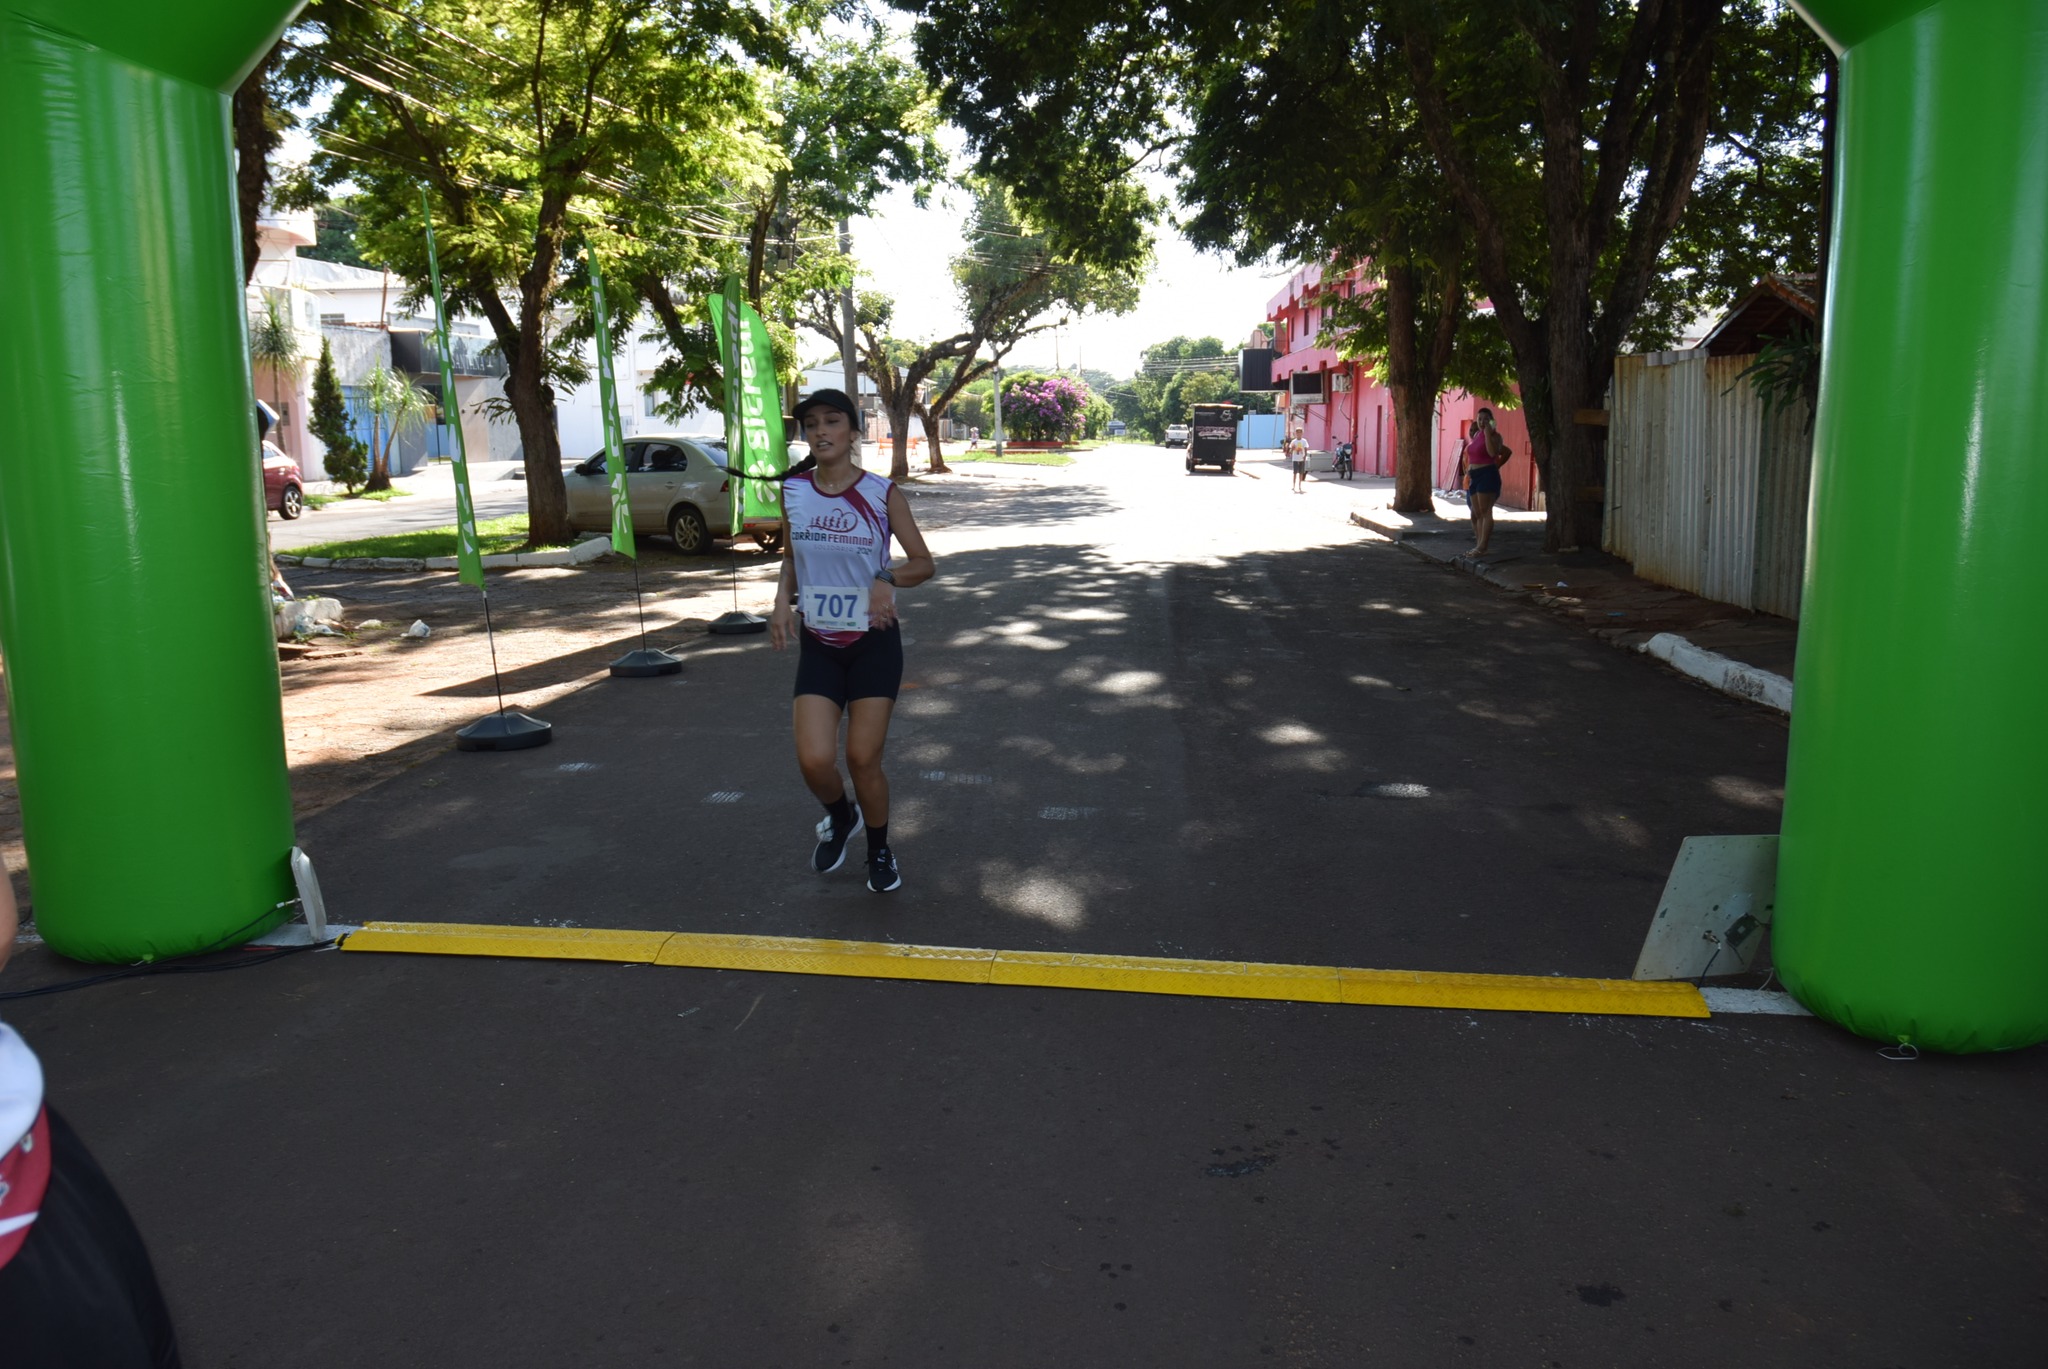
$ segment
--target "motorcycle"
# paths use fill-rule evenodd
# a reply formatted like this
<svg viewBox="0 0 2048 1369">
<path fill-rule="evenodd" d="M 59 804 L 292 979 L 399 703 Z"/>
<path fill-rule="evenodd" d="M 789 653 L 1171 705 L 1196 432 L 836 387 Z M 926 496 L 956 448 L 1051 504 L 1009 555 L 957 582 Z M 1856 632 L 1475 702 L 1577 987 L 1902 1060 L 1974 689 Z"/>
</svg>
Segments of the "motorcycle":
<svg viewBox="0 0 2048 1369">
<path fill-rule="evenodd" d="M 1351 442 L 1341 442 L 1337 446 L 1333 455 L 1333 472 L 1345 479 L 1349 479 L 1352 473 L 1354 448 Z"/>
</svg>

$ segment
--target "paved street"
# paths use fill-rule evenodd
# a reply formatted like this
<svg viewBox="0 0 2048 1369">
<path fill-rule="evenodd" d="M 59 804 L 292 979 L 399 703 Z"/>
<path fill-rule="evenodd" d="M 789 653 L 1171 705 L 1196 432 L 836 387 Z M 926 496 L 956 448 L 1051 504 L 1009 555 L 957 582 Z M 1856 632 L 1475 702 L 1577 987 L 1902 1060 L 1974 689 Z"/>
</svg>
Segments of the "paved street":
<svg viewBox="0 0 2048 1369">
<path fill-rule="evenodd" d="M 2048 1193 L 2035 1154 L 2048 1117 L 2048 1052 L 1899 1063 L 1815 1020 L 1735 1016 L 1705 1022 L 1305 1005 L 548 962 L 314 953 L 236 973 L 142 979 L 6 1005 L 149 1236 L 193 1366 L 1240 1366 L 2037 1366 L 2048 1325 Z M 806 868 L 815 805 L 798 782 L 787 731 L 790 660 L 757 639 L 692 638 L 680 677 L 603 682 L 547 705 L 554 745 L 504 756 L 444 753 L 302 824 L 334 917 L 716 931 L 1455 971 L 1627 976 L 1680 839 L 1777 828 L 1785 723 L 1350 525 L 1351 489 L 1291 492 L 1276 465 L 1185 476 L 1176 452 L 1112 446 L 1065 470 L 992 469 L 914 494 L 940 578 L 904 596 L 909 667 L 889 754 L 904 891 L 885 898 Z M 49 978 L 47 957 L 27 955 L 6 986 Z"/>
<path fill-rule="evenodd" d="M 298 520 L 285 521 L 272 511 L 266 520 L 273 550 L 281 552 L 332 541 L 417 531 L 454 523 L 453 480 L 446 467 L 428 467 L 420 474 L 395 482 L 412 493 L 385 501 L 341 500 L 319 509 L 309 507 Z M 527 506 L 524 481 L 502 478 L 510 468 L 509 462 L 478 466 L 471 493 L 479 520 L 524 512 Z"/>
</svg>

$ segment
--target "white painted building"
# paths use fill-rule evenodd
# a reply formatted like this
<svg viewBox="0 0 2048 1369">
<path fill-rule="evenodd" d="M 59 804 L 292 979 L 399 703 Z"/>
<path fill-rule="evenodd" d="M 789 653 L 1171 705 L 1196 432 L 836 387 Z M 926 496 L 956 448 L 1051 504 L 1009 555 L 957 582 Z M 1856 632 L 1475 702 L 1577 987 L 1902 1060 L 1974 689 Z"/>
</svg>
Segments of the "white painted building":
<svg viewBox="0 0 2048 1369">
<path fill-rule="evenodd" d="M 436 419 L 424 432 L 400 436 L 389 451 L 393 474 L 406 474 L 430 458 L 452 455 L 453 439 L 439 405 L 441 378 L 431 302 L 414 311 L 405 307 L 406 282 L 390 273 L 300 257 L 297 251 L 317 241 L 311 211 L 278 212 L 259 220 L 259 258 L 246 296 L 251 323 L 262 317 L 267 297 L 285 306 L 300 339 L 300 363 L 295 375 L 257 367 L 255 393 L 280 413 L 280 425 L 271 438 L 297 461 L 306 480 L 326 479 L 322 444 L 307 431 L 314 373 L 323 340 L 328 344 L 360 438 L 369 441 L 372 424 L 359 394 L 362 381 L 378 365 L 401 373 L 437 400 Z M 450 326 L 455 375 L 455 403 L 471 461 L 517 460 L 521 444 L 511 419 L 491 421 L 482 406 L 503 396 L 504 360 L 497 354 L 486 322 L 478 317 L 458 316 Z"/>
</svg>

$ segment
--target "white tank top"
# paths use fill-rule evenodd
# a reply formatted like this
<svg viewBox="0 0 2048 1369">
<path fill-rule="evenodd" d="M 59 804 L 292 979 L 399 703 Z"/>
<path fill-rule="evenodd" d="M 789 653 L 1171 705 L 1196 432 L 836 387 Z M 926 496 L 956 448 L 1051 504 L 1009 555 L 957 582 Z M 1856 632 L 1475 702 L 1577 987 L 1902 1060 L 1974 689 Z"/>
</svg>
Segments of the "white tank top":
<svg viewBox="0 0 2048 1369">
<path fill-rule="evenodd" d="M 878 571 L 888 566 L 890 535 L 887 501 L 893 484 L 887 479 L 865 471 L 851 487 L 834 496 L 818 490 L 811 472 L 789 478 L 784 485 L 784 510 L 790 527 L 790 546 L 800 595 L 809 588 L 870 589 Z M 862 639 L 862 632 L 818 631 L 805 627 L 829 645 L 846 646 Z"/>
</svg>

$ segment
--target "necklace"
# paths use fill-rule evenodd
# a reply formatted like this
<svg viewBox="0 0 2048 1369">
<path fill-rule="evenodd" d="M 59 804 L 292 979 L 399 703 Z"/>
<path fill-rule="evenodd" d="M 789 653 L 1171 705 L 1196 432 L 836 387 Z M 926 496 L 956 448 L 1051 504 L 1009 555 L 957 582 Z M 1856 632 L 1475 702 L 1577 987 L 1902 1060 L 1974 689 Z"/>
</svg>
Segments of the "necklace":
<svg viewBox="0 0 2048 1369">
<path fill-rule="evenodd" d="M 859 468 L 853 467 L 849 461 L 848 466 L 849 478 L 837 488 L 827 488 L 822 480 L 814 476 L 813 483 L 820 493 L 835 497 L 844 493 L 858 483 L 862 474 Z M 817 476 L 825 475 L 821 469 Z"/>
</svg>

